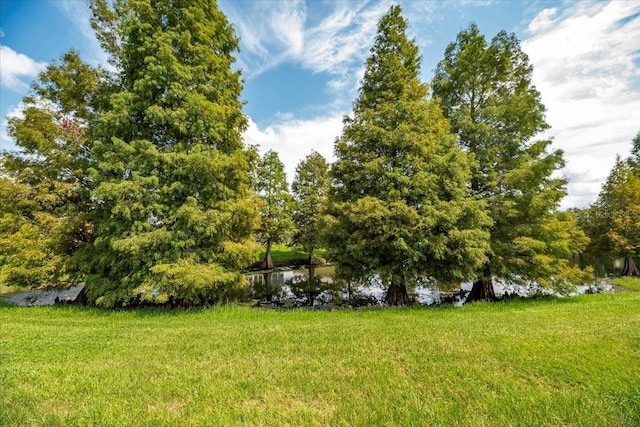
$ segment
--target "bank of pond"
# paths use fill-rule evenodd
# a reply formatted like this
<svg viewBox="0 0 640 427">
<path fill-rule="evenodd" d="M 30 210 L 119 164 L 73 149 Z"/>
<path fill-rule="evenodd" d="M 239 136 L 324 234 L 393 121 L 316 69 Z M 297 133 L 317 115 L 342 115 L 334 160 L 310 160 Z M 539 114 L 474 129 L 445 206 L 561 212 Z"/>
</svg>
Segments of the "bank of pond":
<svg viewBox="0 0 640 427">
<path fill-rule="evenodd" d="M 281 309 L 304 308 L 323 309 L 374 307 L 383 306 L 386 289 L 381 280 L 375 276 L 365 283 L 349 283 L 335 279 L 333 266 L 325 266 L 309 269 L 293 269 L 283 268 L 265 271 L 255 271 L 247 273 L 248 284 L 239 297 L 242 302 L 258 307 Z M 614 288 L 608 279 L 596 279 L 592 285 L 571 288 L 562 292 L 543 287 L 536 283 L 518 284 L 495 280 L 493 285 L 496 296 L 500 299 L 519 298 L 531 298 L 545 296 L 555 296 L 560 297 L 588 293 L 600 293 L 613 292 Z M 4 299 L 11 304 L 22 306 L 35 306 L 74 303 L 83 297 L 83 285 L 78 285 L 62 289 L 32 289 L 5 295 Z M 426 283 L 414 286 L 409 289 L 409 294 L 414 304 L 429 306 L 434 306 L 448 304 L 463 305 L 473 283 L 468 282 L 455 289 L 445 290 L 439 289 Z"/>
</svg>

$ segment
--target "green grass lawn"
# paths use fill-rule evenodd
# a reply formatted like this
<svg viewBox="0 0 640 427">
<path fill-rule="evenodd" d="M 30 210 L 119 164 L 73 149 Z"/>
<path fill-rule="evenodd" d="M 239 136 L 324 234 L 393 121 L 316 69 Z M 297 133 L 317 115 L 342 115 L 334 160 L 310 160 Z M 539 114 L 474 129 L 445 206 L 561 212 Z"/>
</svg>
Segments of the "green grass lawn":
<svg viewBox="0 0 640 427">
<path fill-rule="evenodd" d="M 298 248 L 285 245 L 273 245 L 271 254 L 272 260 L 276 266 L 284 266 L 292 263 L 299 264 L 305 264 L 308 260 L 308 254 Z M 314 252 L 314 257 L 319 257 L 324 258 L 327 252 L 326 249 L 316 249 Z M 263 249 L 259 255 L 260 262 L 263 261 L 266 254 L 266 249 Z"/>
<path fill-rule="evenodd" d="M 640 418 L 640 292 L 613 295 L 588 295 L 570 298 L 469 305 L 464 307 L 391 309 L 356 311 L 271 311 L 230 306 L 190 312 L 139 310 L 116 312 L 78 307 L 0 308 L 0 426 L 42 425 L 159 426 L 309 425 L 488 426 L 639 426 Z"/>
<path fill-rule="evenodd" d="M 619 277 L 611 280 L 612 284 L 618 287 L 624 288 L 624 290 L 634 292 L 640 292 L 640 278 L 634 277 Z"/>
</svg>

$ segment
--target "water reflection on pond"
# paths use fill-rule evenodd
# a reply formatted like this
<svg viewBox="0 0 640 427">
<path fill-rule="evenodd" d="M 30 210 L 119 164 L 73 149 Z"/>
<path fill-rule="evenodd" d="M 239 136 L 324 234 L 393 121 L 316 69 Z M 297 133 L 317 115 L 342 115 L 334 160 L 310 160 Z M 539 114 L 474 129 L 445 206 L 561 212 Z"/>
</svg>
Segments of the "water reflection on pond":
<svg viewBox="0 0 640 427">
<path fill-rule="evenodd" d="M 311 271 L 307 269 L 293 270 L 276 270 L 251 273 L 247 275 L 249 282 L 247 289 L 249 297 L 257 301 L 257 305 L 269 307 L 281 307 L 285 308 L 302 307 L 330 308 L 344 306 L 382 306 L 386 290 L 381 281 L 375 278 L 365 285 L 349 286 L 345 283 L 334 281 L 332 267 L 318 267 Z M 556 296 L 608 292 L 612 291 L 611 285 L 606 282 L 590 286 L 580 286 L 563 294 L 557 291 L 545 288 L 536 283 L 518 284 L 495 280 L 494 285 L 495 294 L 499 298 L 522 297 L 532 297 L 538 295 L 552 295 Z M 459 305 L 463 304 L 467 294 L 471 290 L 472 284 L 468 282 L 449 292 L 444 292 L 429 286 L 419 286 L 409 289 L 409 293 L 418 304 L 433 305 L 448 303 Z"/>
<path fill-rule="evenodd" d="M 258 306 L 287 308 L 302 307 L 323 308 L 377 306 L 382 305 L 386 290 L 379 279 L 372 279 L 369 283 L 349 286 L 345 283 L 334 280 L 334 270 L 331 266 L 315 268 L 310 274 L 309 269 L 291 270 L 280 269 L 246 274 L 249 284 L 246 289 L 246 297 L 254 300 Z M 613 292 L 613 285 L 606 279 L 588 286 L 579 286 L 562 294 L 533 283 L 518 285 L 494 279 L 494 290 L 497 298 L 522 297 L 532 297 L 538 295 L 553 295 L 558 296 L 591 293 Z M 56 303 L 67 303 L 73 301 L 84 286 L 75 286 L 67 289 L 34 289 L 1 297 L 13 304 L 25 306 L 40 305 L 52 305 Z M 449 303 L 461 306 L 473 284 L 467 282 L 451 292 L 446 292 L 426 286 L 417 286 L 409 290 L 409 294 L 418 304 L 433 305 Z"/>
<path fill-rule="evenodd" d="M 336 306 L 341 304 L 342 296 L 340 290 L 341 286 L 333 281 L 333 268 L 320 268 L 316 269 L 292 270 L 277 270 L 252 273 L 247 275 L 249 283 L 248 290 L 250 297 L 259 301 L 261 305 L 269 305 L 286 307 L 309 306 Z"/>
<path fill-rule="evenodd" d="M 371 306 L 382 305 L 385 293 L 385 288 L 379 280 L 374 279 L 365 286 L 349 286 L 345 283 L 334 281 L 332 267 L 317 267 L 310 272 L 309 269 L 291 270 L 277 270 L 252 273 L 248 274 L 249 285 L 247 289 L 251 298 L 258 301 L 258 305 L 290 308 L 307 306 L 328 308 L 342 306 Z M 449 294 L 427 287 L 420 286 L 412 290 L 412 295 L 419 304 L 430 305 L 440 303 L 446 298 L 451 302 L 456 302 Z"/>
</svg>

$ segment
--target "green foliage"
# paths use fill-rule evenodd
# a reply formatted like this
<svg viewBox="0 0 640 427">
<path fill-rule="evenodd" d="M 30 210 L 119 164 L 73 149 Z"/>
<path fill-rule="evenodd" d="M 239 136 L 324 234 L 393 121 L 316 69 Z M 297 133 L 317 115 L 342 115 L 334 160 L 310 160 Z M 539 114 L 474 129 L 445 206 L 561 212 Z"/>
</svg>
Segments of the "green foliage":
<svg viewBox="0 0 640 427">
<path fill-rule="evenodd" d="M 582 250 L 588 241 L 576 225 L 576 219 L 567 214 L 558 214 L 557 210 L 561 199 L 566 195 L 566 180 L 554 177 L 554 172 L 564 165 L 563 153 L 559 150 L 548 152 L 551 140 L 535 140 L 536 135 L 549 127 L 544 118 L 545 109 L 538 92 L 531 82 L 532 68 L 515 35 L 501 31 L 488 44 L 474 23 L 458 34 L 457 39 L 446 48 L 444 59 L 438 64 L 432 84 L 434 93 L 458 138 L 458 143 L 472 158 L 472 174 L 469 183 L 476 197 L 485 201 L 492 221 L 489 260 L 483 269 L 483 279 L 490 281 L 492 275 L 513 280 L 535 280 L 542 284 L 550 284 L 562 278 L 581 281 L 590 278 L 589 272 L 582 273 L 569 267 L 568 257 Z"/>
<path fill-rule="evenodd" d="M 184 312 L 157 310 L 110 311 L 71 307 L 1 308 L 0 426 L 60 425 L 221 426 L 249 425 L 358 426 L 558 426 L 640 426 L 640 383 L 638 343 L 640 292 L 622 294 L 592 295 L 559 299 L 470 305 L 464 307 L 337 311 L 272 311 L 228 306 Z"/>
<path fill-rule="evenodd" d="M 38 212 L 37 194 L 26 184 L 19 184 L 8 178 L 0 178 L 0 199 L 4 203 L 0 204 L 0 266 L 2 283 L 13 286 L 35 286 L 47 283 L 56 283 L 62 270 L 60 256 L 55 254 L 53 250 L 55 242 L 51 232 L 58 226 L 60 221 L 49 214 Z"/>
<path fill-rule="evenodd" d="M 230 272 L 215 264 L 203 265 L 187 261 L 180 261 L 174 264 L 156 264 L 151 269 L 151 274 L 143 284 L 134 290 L 135 294 L 139 295 L 142 302 L 165 303 L 173 296 L 179 295 L 181 299 L 196 305 L 206 304 L 212 301 L 218 301 L 227 299 L 234 296 L 232 290 L 239 290 L 241 286 L 246 285 L 246 279 L 240 272 Z"/>
<path fill-rule="evenodd" d="M 472 276 L 485 259 L 487 233 L 483 229 L 490 223 L 479 202 L 471 198 L 467 186 L 469 178 L 469 158 L 458 148 L 439 107 L 427 98 L 427 86 L 419 81 L 420 59 L 416 44 L 405 36 L 407 25 L 398 6 L 393 6 L 379 22 L 376 40 L 367 61 L 360 94 L 354 105 L 353 117 L 345 118 L 342 136 L 336 141 L 335 150 L 337 159 L 332 169 L 334 184 L 331 199 L 328 240 L 332 259 L 338 263 L 338 274 L 355 280 L 378 273 L 386 283 L 394 282 L 403 287 L 406 280 L 434 279 L 442 283 L 460 282 Z"/>
<path fill-rule="evenodd" d="M 30 241 L 29 236 L 28 232 L 32 229 L 21 214 L 26 207 L 29 214 L 31 210 L 28 202 L 29 198 L 29 186 L 17 184 L 8 178 L 0 177 L 0 200 L 2 200 L 2 204 L 0 204 L 0 273 L 9 268 L 16 268 L 15 261 L 21 260 L 20 254 L 22 247 L 22 241 Z M 0 278 L 3 284 L 7 284 L 7 275 L 3 274 Z M 23 285 L 30 284 L 31 280 L 23 281 Z M 23 233 L 20 232 L 22 227 L 26 227 Z M 37 274 L 37 267 L 33 273 Z M 36 258 L 43 258 L 41 255 Z M 26 238 L 22 238 L 26 234 Z"/>
<path fill-rule="evenodd" d="M 640 256 L 640 170 L 637 166 L 637 159 L 633 156 L 625 160 L 618 157 L 614 166 L 605 182 L 596 202 L 592 205 L 587 213 L 583 226 L 591 240 L 588 250 L 591 255 L 608 259 L 623 257 L 629 260 Z M 638 136 L 633 143 L 638 144 Z"/>
<path fill-rule="evenodd" d="M 633 292 L 640 292 L 640 278 L 634 277 L 620 277 L 610 280 L 615 286 L 621 287 L 628 291 Z"/>
<path fill-rule="evenodd" d="M 271 256 L 275 267 L 301 266 L 308 262 L 308 253 L 301 251 L 299 246 L 290 246 L 282 244 L 272 245 Z M 327 253 L 327 249 L 315 249 L 313 254 L 314 258 L 325 258 Z M 260 259 L 264 259 L 266 255 L 266 249 L 262 249 L 259 255 Z"/>
<path fill-rule="evenodd" d="M 257 232 L 258 240 L 268 246 L 272 244 L 283 243 L 288 240 L 293 229 L 292 214 L 292 201 L 283 165 L 275 151 L 269 150 L 262 158 L 256 168 L 254 182 L 255 191 L 262 200 L 261 217 L 261 222 Z"/>
<path fill-rule="evenodd" d="M 115 0 L 111 11 L 102 1 L 93 1 L 94 26 L 103 29 L 102 38 L 112 40 L 118 47 L 106 49 L 112 54 L 112 62 L 118 66 L 120 91 L 110 97 L 110 110 L 103 115 L 101 123 L 103 132 L 115 135 L 128 142 L 135 140 L 147 140 L 159 147 L 186 149 L 197 144 L 209 145 L 229 155 L 242 147 L 240 131 L 246 129 L 246 119 L 241 110 L 240 94 L 242 87 L 240 72 L 231 70 L 238 41 L 230 23 L 212 0 L 135 0 Z"/>
<path fill-rule="evenodd" d="M 314 249 L 320 245 L 321 237 L 324 227 L 324 211 L 326 207 L 329 188 L 329 166 L 325 158 L 317 152 L 313 152 L 296 166 L 296 174 L 292 186 L 293 197 L 295 202 L 293 215 L 293 219 L 296 230 L 293 241 L 304 248 L 309 255 L 309 260 L 312 261 Z"/>
<path fill-rule="evenodd" d="M 632 144 L 631 156 L 629 159 L 630 164 L 633 166 L 636 171 L 640 171 L 640 130 L 634 138 Z"/>
<path fill-rule="evenodd" d="M 7 270 L 4 280 L 8 283 L 18 285 L 35 285 L 58 282 L 72 270 L 72 259 L 76 250 L 87 245 L 93 239 L 87 213 L 94 207 L 89 194 L 94 185 L 86 172 L 93 164 L 90 154 L 92 143 L 91 127 L 96 117 L 96 109 L 103 100 L 103 93 L 98 89 L 106 77 L 103 70 L 92 68 L 83 63 L 75 50 L 62 55 L 60 63 L 48 66 L 40 75 L 39 81 L 33 84 L 32 93 L 23 100 L 25 107 L 22 116 L 9 119 L 8 131 L 18 147 L 18 151 L 1 153 L 0 159 L 3 175 L 0 185 L 0 244 L 3 254 L 0 262 Z"/>
<path fill-rule="evenodd" d="M 111 8 L 103 1 L 92 1 L 93 25 L 117 69 L 116 84 L 95 128 L 96 141 L 92 153 L 96 162 L 91 175 L 96 187 L 92 194 L 100 207 L 93 212 L 95 243 L 85 255 L 89 299 L 107 307 L 138 300 L 159 303 L 169 300 L 191 303 L 214 302 L 232 295 L 245 281 L 238 271 L 254 261 L 258 248 L 251 238 L 258 219 L 256 209 L 250 198 L 252 194 L 248 174 L 252 154 L 244 149 L 240 134 L 246 127 L 246 119 L 241 110 L 240 94 L 242 87 L 239 71 L 231 70 L 238 41 L 232 27 L 213 1 L 141 1 L 116 0 Z"/>
</svg>

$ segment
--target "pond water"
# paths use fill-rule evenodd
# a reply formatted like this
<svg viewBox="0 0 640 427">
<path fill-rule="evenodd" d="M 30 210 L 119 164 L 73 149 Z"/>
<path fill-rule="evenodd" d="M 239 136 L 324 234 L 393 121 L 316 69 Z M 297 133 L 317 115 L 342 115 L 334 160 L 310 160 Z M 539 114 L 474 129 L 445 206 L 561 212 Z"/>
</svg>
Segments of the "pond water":
<svg viewBox="0 0 640 427">
<path fill-rule="evenodd" d="M 2 298 L 15 305 L 22 306 L 36 306 L 53 305 L 57 302 L 61 303 L 74 301 L 84 287 L 81 284 L 64 289 L 37 289 L 6 295 Z"/>
<path fill-rule="evenodd" d="M 333 267 L 317 267 L 311 276 L 308 269 L 291 270 L 279 269 L 268 271 L 248 273 L 247 297 L 254 300 L 257 306 L 290 308 L 299 307 L 329 308 L 338 307 L 381 306 L 383 302 L 386 290 L 380 280 L 375 278 L 365 286 L 353 286 L 348 288 L 346 284 L 333 281 Z M 544 288 L 537 284 L 518 285 L 494 280 L 494 290 L 498 299 L 506 296 L 529 297 L 536 295 L 554 295 L 558 296 L 591 293 L 613 292 L 613 288 L 607 280 L 590 286 L 580 286 L 564 294 Z M 3 298 L 13 304 L 23 306 L 53 305 L 57 302 L 65 303 L 75 300 L 83 287 L 79 285 L 64 289 L 36 289 L 3 296 Z M 471 290 L 472 282 L 462 283 L 460 288 L 448 293 L 428 286 L 417 286 L 409 292 L 418 304 L 435 305 L 444 303 L 463 304 L 467 294 Z"/>
<path fill-rule="evenodd" d="M 383 305 L 386 290 L 380 280 L 375 278 L 365 286 L 358 286 L 348 289 L 345 284 L 333 283 L 333 270 L 326 271 L 318 267 L 310 280 L 309 270 L 277 270 L 251 273 L 247 275 L 249 281 L 248 292 L 251 298 L 257 301 L 257 305 L 289 308 L 294 307 L 306 307 L 367 306 Z M 588 293 L 612 292 L 613 288 L 606 280 L 590 286 L 579 286 L 567 292 L 563 293 L 545 288 L 536 283 L 517 284 L 494 280 L 494 292 L 498 298 L 511 297 L 531 297 L 537 295 L 565 296 Z M 445 292 L 429 286 L 416 286 L 408 292 L 420 305 L 436 305 L 444 303 L 452 303 L 456 305 L 462 305 L 472 287 L 472 282 L 464 282 L 461 287 L 450 292 Z"/>
<path fill-rule="evenodd" d="M 308 269 L 300 270 L 280 270 L 266 271 L 247 274 L 249 284 L 246 289 L 249 297 L 257 301 L 259 305 L 268 306 L 279 306 L 288 308 L 302 306 L 311 306 L 315 307 L 336 304 L 341 300 L 348 300 L 348 294 L 343 294 L 340 286 L 333 280 L 332 269 L 316 268 L 310 276 Z"/>
</svg>

